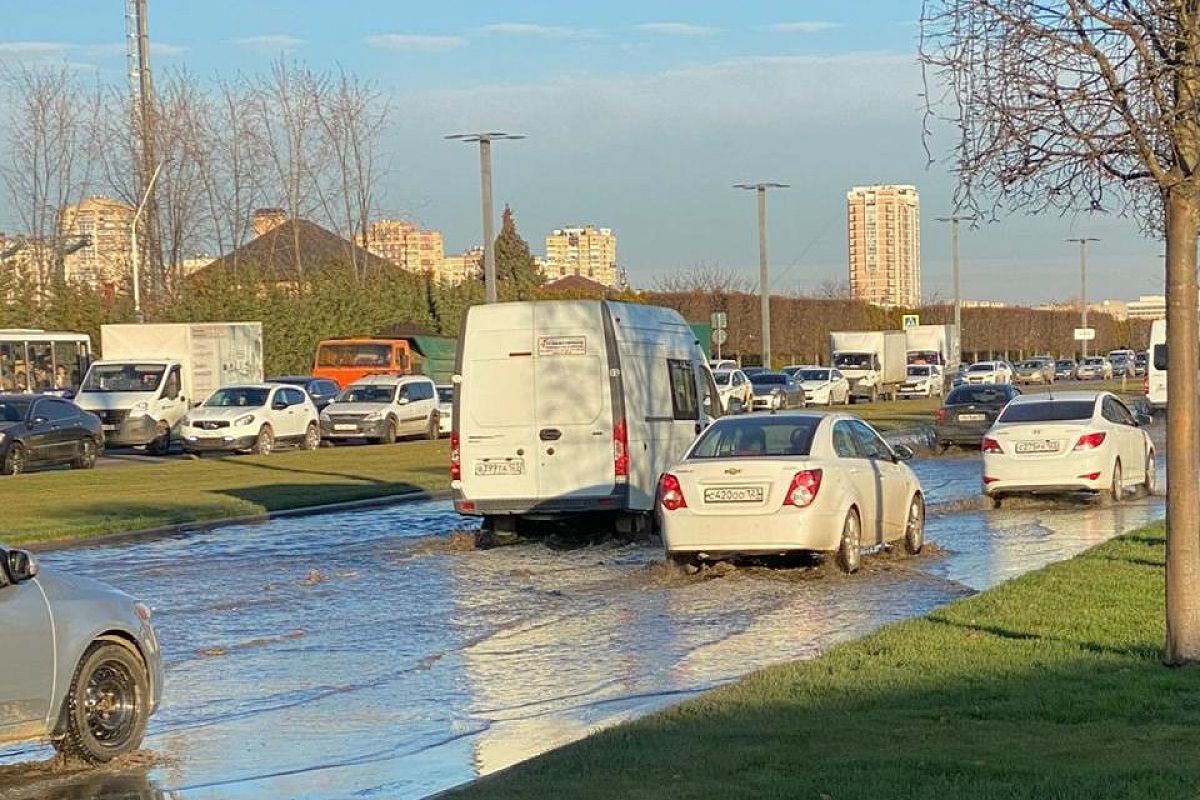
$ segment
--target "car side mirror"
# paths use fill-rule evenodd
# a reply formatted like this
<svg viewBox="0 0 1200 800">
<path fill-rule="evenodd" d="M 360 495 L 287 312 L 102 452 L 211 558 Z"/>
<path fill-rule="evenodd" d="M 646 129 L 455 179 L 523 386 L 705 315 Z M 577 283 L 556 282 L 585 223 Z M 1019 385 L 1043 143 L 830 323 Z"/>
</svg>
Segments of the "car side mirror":
<svg viewBox="0 0 1200 800">
<path fill-rule="evenodd" d="M 905 462 L 914 458 L 914 451 L 906 445 L 900 444 L 892 448 L 895 462 Z"/>
<path fill-rule="evenodd" d="M 48 421 L 46 417 L 38 416 L 32 418 L 28 423 L 30 428 L 38 428 L 44 426 Z"/>
<path fill-rule="evenodd" d="M 1139 412 L 1135 414 L 1135 421 L 1138 427 L 1150 426 L 1153 422 L 1153 418 L 1151 414 L 1144 412 Z"/>
<path fill-rule="evenodd" d="M 7 553 L 6 565 L 9 577 L 13 583 L 20 583 L 30 580 L 38 574 L 38 567 L 36 559 L 30 552 L 23 550 L 12 550 Z"/>
<path fill-rule="evenodd" d="M 273 410 L 283 410 L 288 409 L 289 405 L 286 401 L 282 400 L 277 400 L 273 402 L 272 407 Z"/>
<path fill-rule="evenodd" d="M 402 397 L 397 400 L 397 405 L 407 405 L 412 401 L 407 397 Z"/>
</svg>

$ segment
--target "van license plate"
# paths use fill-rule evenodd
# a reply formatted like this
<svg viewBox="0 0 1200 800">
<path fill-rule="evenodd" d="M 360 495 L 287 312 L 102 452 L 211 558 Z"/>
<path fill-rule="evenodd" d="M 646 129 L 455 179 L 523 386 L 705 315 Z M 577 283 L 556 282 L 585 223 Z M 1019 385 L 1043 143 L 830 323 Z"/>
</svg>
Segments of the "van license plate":
<svg viewBox="0 0 1200 800">
<path fill-rule="evenodd" d="M 1015 453 L 1038 453 L 1057 452 L 1059 449 L 1059 442 L 1050 440 L 1029 440 L 1016 442 L 1015 449 Z"/>
<path fill-rule="evenodd" d="M 763 503 L 764 495 L 763 487 L 727 487 L 725 488 L 710 488 L 704 490 L 704 502 L 709 504 L 730 503 Z"/>
<path fill-rule="evenodd" d="M 523 460 L 507 460 L 505 461 L 498 461 L 476 462 L 475 467 L 475 476 L 512 475 L 524 475 L 524 464 Z"/>
</svg>

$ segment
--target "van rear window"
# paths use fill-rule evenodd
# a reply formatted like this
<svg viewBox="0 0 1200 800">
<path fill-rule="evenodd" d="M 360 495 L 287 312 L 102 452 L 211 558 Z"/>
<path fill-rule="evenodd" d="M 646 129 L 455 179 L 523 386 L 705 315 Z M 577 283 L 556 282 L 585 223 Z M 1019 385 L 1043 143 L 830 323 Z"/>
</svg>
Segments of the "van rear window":
<svg viewBox="0 0 1200 800">
<path fill-rule="evenodd" d="M 1163 371 L 1167 371 L 1168 355 L 1167 343 L 1162 343 L 1154 345 L 1153 352 L 1153 362 L 1155 370 Z"/>
</svg>

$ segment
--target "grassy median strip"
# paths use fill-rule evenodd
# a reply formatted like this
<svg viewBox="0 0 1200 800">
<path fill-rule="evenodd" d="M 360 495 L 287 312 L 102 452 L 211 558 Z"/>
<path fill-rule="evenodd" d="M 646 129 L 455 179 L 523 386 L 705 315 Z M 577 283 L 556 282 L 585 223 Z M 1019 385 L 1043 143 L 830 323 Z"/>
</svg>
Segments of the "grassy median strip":
<svg viewBox="0 0 1200 800">
<path fill-rule="evenodd" d="M 1163 529 L 1153 525 L 919 619 L 889 626 L 866 638 L 833 648 L 818 659 L 762 670 L 736 684 L 639 721 L 611 729 L 464 788 L 453 796 L 476 798 L 819 798 L 1157 798 L 1196 797 L 1200 780 L 1200 668 L 1168 669 L 1158 663 L 1163 635 Z"/>
<path fill-rule="evenodd" d="M 161 463 L 108 466 L 88 471 L 54 470 L 0 479 L 0 541 L 13 545 L 81 538 L 146 529 L 166 525 L 204 521 L 371 498 L 419 490 L 440 490 L 448 487 L 448 447 L 446 442 L 416 441 L 387 446 L 352 446 L 321 449 L 315 452 L 282 451 L 266 457 L 242 456 L 165 461 Z"/>
</svg>

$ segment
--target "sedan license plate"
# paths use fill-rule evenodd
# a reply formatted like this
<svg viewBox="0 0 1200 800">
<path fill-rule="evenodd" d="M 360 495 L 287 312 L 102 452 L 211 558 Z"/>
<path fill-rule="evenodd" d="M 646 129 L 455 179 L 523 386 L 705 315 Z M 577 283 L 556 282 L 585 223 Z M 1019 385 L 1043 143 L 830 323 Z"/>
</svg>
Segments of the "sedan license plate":
<svg viewBox="0 0 1200 800">
<path fill-rule="evenodd" d="M 986 415 L 977 413 L 958 414 L 958 420 L 961 422 L 977 422 L 986 420 Z"/>
<path fill-rule="evenodd" d="M 704 502 L 709 504 L 730 503 L 761 503 L 764 499 L 764 491 L 762 487 L 726 487 L 704 489 Z"/>
<path fill-rule="evenodd" d="M 101 429 L 107 432 L 112 431 L 116 431 L 118 428 L 118 426 L 114 424 L 102 424 Z"/>
<path fill-rule="evenodd" d="M 519 460 L 511 460 L 476 462 L 475 467 L 475 476 L 494 476 L 501 475 L 518 476 L 524 474 L 524 461 Z"/>
<path fill-rule="evenodd" d="M 1040 453 L 1057 452 L 1059 449 L 1059 442 L 1050 440 L 1027 440 L 1025 441 L 1018 441 L 1015 446 L 1015 453 Z"/>
<path fill-rule="evenodd" d="M 336 431 L 356 431 L 358 428 L 358 426 L 354 424 L 336 424 L 332 427 Z"/>
</svg>

